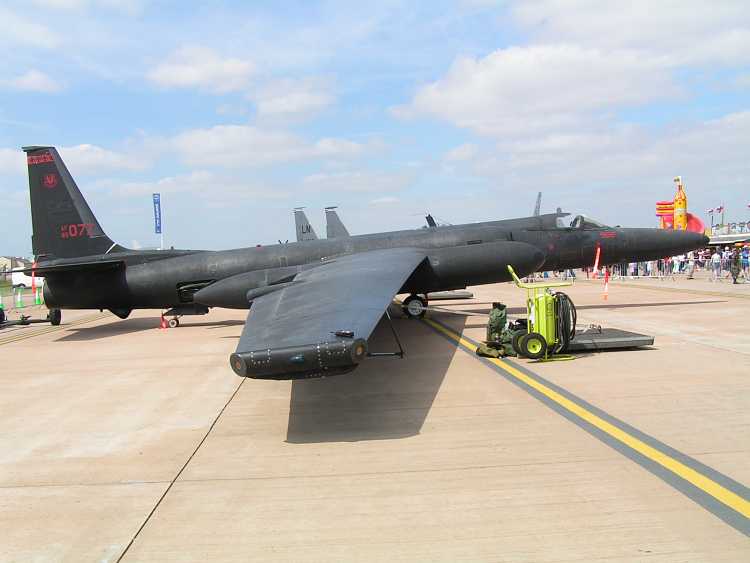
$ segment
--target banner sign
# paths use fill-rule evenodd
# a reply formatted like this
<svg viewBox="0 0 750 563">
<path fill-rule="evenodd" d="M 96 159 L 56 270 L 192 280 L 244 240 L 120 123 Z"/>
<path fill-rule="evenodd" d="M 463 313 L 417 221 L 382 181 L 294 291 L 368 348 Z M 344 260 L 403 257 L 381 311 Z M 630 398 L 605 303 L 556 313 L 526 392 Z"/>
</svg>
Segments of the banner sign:
<svg viewBox="0 0 750 563">
<path fill-rule="evenodd" d="M 153 196 L 154 216 L 155 232 L 157 234 L 161 234 L 162 232 L 161 208 L 160 203 L 160 193 L 154 193 Z"/>
</svg>

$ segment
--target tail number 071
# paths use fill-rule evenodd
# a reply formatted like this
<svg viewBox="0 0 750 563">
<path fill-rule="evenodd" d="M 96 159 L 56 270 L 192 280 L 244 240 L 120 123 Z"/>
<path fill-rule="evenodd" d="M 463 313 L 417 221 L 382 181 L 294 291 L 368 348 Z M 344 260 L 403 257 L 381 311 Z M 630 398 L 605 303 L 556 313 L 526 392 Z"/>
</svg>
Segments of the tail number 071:
<svg viewBox="0 0 750 563">
<path fill-rule="evenodd" d="M 65 239 L 88 237 L 93 236 L 93 224 L 89 223 L 79 223 L 77 224 L 63 224 L 60 228 L 60 238 Z"/>
</svg>

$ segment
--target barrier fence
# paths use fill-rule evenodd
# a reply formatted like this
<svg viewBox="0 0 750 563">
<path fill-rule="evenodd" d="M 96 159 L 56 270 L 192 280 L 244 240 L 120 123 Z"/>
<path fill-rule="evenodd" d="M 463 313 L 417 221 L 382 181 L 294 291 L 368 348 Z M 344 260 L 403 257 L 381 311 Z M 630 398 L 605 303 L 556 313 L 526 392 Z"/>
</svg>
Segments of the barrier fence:
<svg viewBox="0 0 750 563">
<path fill-rule="evenodd" d="M 619 280 L 652 279 L 675 280 L 696 277 L 720 282 L 727 281 L 732 282 L 731 269 L 733 260 L 729 258 L 723 258 L 718 262 L 714 262 L 709 258 L 702 258 L 691 260 L 677 256 L 672 258 L 642 262 L 624 263 L 609 266 L 610 279 L 614 281 Z M 529 277 L 529 281 L 552 278 L 566 280 L 572 280 L 580 277 L 584 279 L 595 277 L 592 267 L 583 269 L 539 272 Z M 750 281 L 750 264 L 746 261 L 741 261 L 738 280 L 745 282 Z M 603 277 L 603 270 L 599 269 L 598 275 Z"/>
<path fill-rule="evenodd" d="M 668 259 L 645 262 L 616 264 L 610 267 L 610 275 L 613 280 L 648 278 L 666 279 L 689 278 L 701 273 L 701 277 L 716 281 L 731 280 L 731 273 L 732 259 L 723 258 L 717 262 L 707 259 L 686 260 L 676 257 Z M 741 263 L 739 278 L 749 279 L 750 273 L 747 262 Z"/>
</svg>

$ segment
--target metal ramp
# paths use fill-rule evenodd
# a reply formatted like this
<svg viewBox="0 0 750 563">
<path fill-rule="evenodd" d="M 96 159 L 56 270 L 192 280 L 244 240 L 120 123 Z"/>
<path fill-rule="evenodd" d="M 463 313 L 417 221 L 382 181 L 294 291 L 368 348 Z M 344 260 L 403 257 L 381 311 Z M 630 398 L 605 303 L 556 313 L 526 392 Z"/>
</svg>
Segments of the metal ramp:
<svg viewBox="0 0 750 563">
<path fill-rule="evenodd" d="M 600 328 L 591 328 L 576 332 L 574 339 L 570 343 L 567 352 L 588 352 L 634 348 L 646 346 L 650 346 L 654 344 L 654 337 L 646 335 L 613 328 Z"/>
</svg>

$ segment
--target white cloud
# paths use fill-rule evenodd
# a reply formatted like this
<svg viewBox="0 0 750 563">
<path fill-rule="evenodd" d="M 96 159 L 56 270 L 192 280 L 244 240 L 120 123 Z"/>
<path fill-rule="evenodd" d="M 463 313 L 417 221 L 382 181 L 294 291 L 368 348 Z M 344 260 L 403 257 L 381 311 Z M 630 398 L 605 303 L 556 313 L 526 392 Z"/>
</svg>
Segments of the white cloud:
<svg viewBox="0 0 750 563">
<path fill-rule="evenodd" d="M 734 85 L 740 88 L 745 89 L 750 89 L 750 73 L 746 73 L 740 75 L 736 77 L 734 81 Z"/>
<path fill-rule="evenodd" d="M 208 166 L 249 167 L 317 158 L 352 158 L 362 153 L 366 147 L 355 142 L 343 139 L 325 138 L 311 143 L 291 133 L 280 131 L 272 131 L 244 125 L 222 125 L 206 129 L 196 129 L 185 132 L 177 136 L 171 141 L 186 163 L 191 165 Z"/>
<path fill-rule="evenodd" d="M 89 0 L 32 0 L 32 3 L 43 8 L 47 8 L 63 10 L 80 10 L 84 8 L 89 4 Z"/>
<path fill-rule="evenodd" d="M 82 144 L 74 146 L 57 148 L 62 158 L 73 175 L 80 174 L 93 174 L 113 170 L 129 170 L 133 171 L 144 170 L 150 166 L 151 162 L 138 152 L 116 152 L 92 144 Z"/>
<path fill-rule="evenodd" d="M 289 78 L 270 82 L 259 89 L 257 93 L 251 96 L 257 105 L 257 113 L 260 118 L 285 119 L 301 119 L 316 114 L 331 104 L 334 100 L 330 85 L 325 80 L 318 78 L 294 79 Z"/>
<path fill-rule="evenodd" d="M 747 159 L 750 130 L 750 110 L 727 115 L 718 119 L 687 125 L 656 133 L 642 127 L 624 126 L 602 133 L 580 134 L 564 134 L 554 133 L 534 139 L 511 139 L 500 141 L 493 147 L 478 154 L 471 160 L 464 163 L 470 173 L 487 177 L 497 189 L 512 190 L 533 186 L 553 191 L 566 190 L 570 197 L 591 200 L 591 186 L 618 186 L 618 199 L 651 197 L 658 198 L 655 185 L 667 195 L 671 192 L 671 178 L 681 174 L 692 188 L 690 195 L 699 202 L 724 189 L 725 198 L 737 197 L 747 184 L 746 178 L 750 176 L 750 164 Z M 605 197 L 599 205 L 608 205 Z M 642 205 L 650 205 L 648 198 Z"/>
<path fill-rule="evenodd" d="M 39 48 L 50 49 L 57 47 L 61 44 L 60 36 L 44 25 L 33 20 L 19 15 L 8 9 L 0 7 L 0 46 L 7 43 L 13 45 L 20 45 Z"/>
<path fill-rule="evenodd" d="M 35 69 L 32 69 L 27 72 L 15 78 L 6 81 L 5 84 L 9 87 L 15 90 L 49 93 L 54 93 L 62 90 L 62 86 L 56 81 L 44 73 Z"/>
<path fill-rule="evenodd" d="M 457 162 L 470 160 L 476 156 L 478 152 L 478 145 L 471 143 L 465 143 L 454 148 L 447 152 L 444 158 L 449 162 Z"/>
<path fill-rule="evenodd" d="M 147 78 L 162 87 L 171 88 L 197 88 L 218 94 L 247 89 L 251 77 L 255 71 L 255 65 L 250 60 L 235 58 L 223 58 L 212 49 L 200 46 L 183 46 L 167 57 L 166 61 L 159 64 L 147 73 Z"/>
<path fill-rule="evenodd" d="M 53 9 L 63 11 L 73 11 L 80 12 L 95 8 L 99 8 L 110 9 L 122 13 L 133 15 L 142 12 L 146 0 L 32 0 L 34 4 L 44 8 Z"/>
<path fill-rule="evenodd" d="M 307 189 L 313 191 L 371 193 L 386 193 L 400 191 L 407 187 L 411 179 L 409 175 L 403 174 L 393 174 L 377 172 L 349 171 L 336 173 L 320 173 L 309 175 L 303 179 L 303 186 Z"/>
<path fill-rule="evenodd" d="M 400 203 L 400 199 L 398 197 L 390 196 L 383 196 L 385 197 L 376 198 L 368 202 L 369 205 L 377 206 L 378 205 L 391 205 L 395 204 Z"/>
<path fill-rule="evenodd" d="M 668 56 L 673 63 L 702 63 L 709 62 L 730 64 L 750 61 L 750 11 L 745 0 L 728 1 L 702 0 L 634 0 L 616 3 L 593 0 L 532 0 L 513 3 L 512 12 L 519 24 L 536 35 L 538 40 L 546 42 L 569 42 L 610 50 L 626 49 L 640 51 L 645 56 Z"/>
<path fill-rule="evenodd" d="M 105 189 L 115 195 L 127 197 L 141 196 L 158 192 L 165 195 L 172 194 L 188 193 L 214 203 L 227 203 L 238 198 L 249 197 L 256 199 L 286 199 L 290 194 L 276 186 L 271 184 L 263 185 L 253 180 L 249 181 L 245 178 L 224 174 L 220 175 L 211 171 L 197 170 L 184 174 L 170 176 L 151 181 L 127 182 L 119 182 L 115 180 L 106 180 L 98 182 L 98 187 Z"/>
<path fill-rule="evenodd" d="M 22 175 L 26 174 L 27 168 L 25 155 L 22 151 L 18 149 L 0 148 L 0 173 L 11 175 Z"/>
<path fill-rule="evenodd" d="M 107 171 L 120 170 L 137 171 L 146 169 L 150 166 L 150 162 L 143 159 L 140 154 L 111 151 L 91 144 L 83 144 L 69 147 L 58 147 L 59 152 L 74 178 L 80 175 L 95 174 Z M 26 156 L 20 149 L 0 148 L 0 173 L 25 176 L 27 173 Z"/>
<path fill-rule="evenodd" d="M 636 105 L 677 94 L 678 90 L 664 69 L 663 62 L 657 59 L 645 60 L 628 51 L 607 52 L 569 45 L 543 45 L 500 49 L 480 59 L 465 57 L 457 59 L 444 77 L 420 89 L 409 106 L 394 109 L 398 116 L 430 115 L 483 134 L 500 135 L 527 133 L 578 126 L 591 112 L 603 112 L 617 107 Z"/>
</svg>

